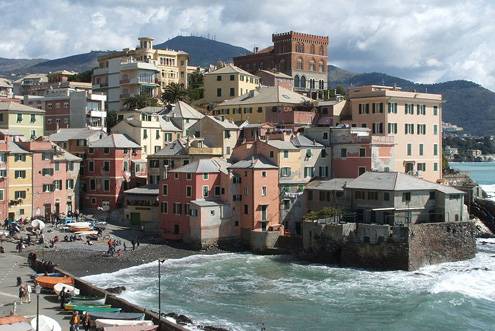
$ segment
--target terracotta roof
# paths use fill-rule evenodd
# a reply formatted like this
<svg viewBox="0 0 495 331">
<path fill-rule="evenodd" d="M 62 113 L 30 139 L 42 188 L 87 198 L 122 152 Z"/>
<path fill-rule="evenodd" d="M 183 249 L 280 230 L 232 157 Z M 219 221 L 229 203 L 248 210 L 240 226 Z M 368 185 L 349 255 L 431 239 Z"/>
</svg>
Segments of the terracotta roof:
<svg viewBox="0 0 495 331">
<path fill-rule="evenodd" d="M 89 147 L 96 148 L 141 148 L 141 146 L 129 139 L 126 135 L 122 134 L 112 134 L 99 140 L 89 143 Z"/>
<path fill-rule="evenodd" d="M 294 104 L 299 104 L 305 102 L 311 102 L 315 100 L 279 86 L 275 87 L 261 87 L 235 98 L 229 99 L 222 102 L 216 108 L 221 108 L 222 106 L 241 105 L 258 104 L 271 103 Z"/>
</svg>

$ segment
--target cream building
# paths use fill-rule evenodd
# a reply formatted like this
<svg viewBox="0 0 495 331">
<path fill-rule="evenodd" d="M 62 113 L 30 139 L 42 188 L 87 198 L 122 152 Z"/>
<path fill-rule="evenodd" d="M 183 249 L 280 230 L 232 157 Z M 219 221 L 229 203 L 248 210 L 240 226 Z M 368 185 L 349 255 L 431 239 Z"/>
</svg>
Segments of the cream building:
<svg viewBox="0 0 495 331">
<path fill-rule="evenodd" d="M 107 93 L 108 111 L 118 111 L 123 109 L 125 99 L 133 95 L 144 94 L 159 98 L 164 88 L 171 83 L 183 84 L 186 88 L 188 81 L 187 79 L 189 56 L 186 52 L 163 49 L 155 49 L 153 46 L 153 38 L 145 37 L 139 38 L 139 46 L 135 49 L 125 49 L 119 52 L 115 52 L 98 58 L 99 67 L 94 70 L 92 80 L 93 86 L 93 90 Z"/>
<path fill-rule="evenodd" d="M 15 102 L 0 102 L 0 129 L 7 129 L 25 136 L 27 139 L 36 138 L 44 134 L 44 119 L 45 111 L 43 110 L 31 107 Z"/>
<path fill-rule="evenodd" d="M 189 136 L 193 135 L 197 138 L 203 137 L 206 144 L 211 147 L 217 147 L 222 148 L 224 158 L 229 159 L 233 150 L 237 143 L 239 136 L 239 127 L 234 123 L 228 120 L 212 116 L 205 116 L 195 124 L 189 128 L 188 133 Z"/>
<path fill-rule="evenodd" d="M 365 127 L 370 128 L 373 135 L 382 136 L 394 136 L 395 168 L 390 170 L 414 175 L 433 182 L 439 180 L 442 176 L 442 134 L 441 130 L 442 116 L 442 96 L 438 94 L 402 91 L 396 87 L 369 85 L 349 89 L 348 94 L 350 105 L 349 109 L 352 120 L 344 120 L 357 127 Z"/>
<path fill-rule="evenodd" d="M 231 64 L 228 64 L 214 71 L 204 74 L 204 98 L 201 103 L 216 104 L 225 100 L 240 96 L 256 89 L 260 84 L 258 77 Z"/>
<path fill-rule="evenodd" d="M 14 142 L 10 141 L 9 140 L 8 145 L 7 167 L 8 171 L 7 175 L 9 179 L 8 196 L 8 218 L 12 220 L 17 220 L 21 217 L 24 218 L 28 218 L 32 217 L 32 197 L 33 199 L 32 184 L 33 179 L 32 172 L 32 153 L 29 152 L 23 149 Z"/>
<path fill-rule="evenodd" d="M 155 153 L 162 149 L 167 144 L 181 137 L 182 130 L 176 126 L 169 118 L 163 116 L 159 113 L 163 110 L 159 107 L 146 107 L 138 111 L 126 112 L 126 117 L 111 129 L 112 133 L 122 133 L 142 147 L 141 152 L 142 159 L 146 159 L 147 156 Z"/>
</svg>

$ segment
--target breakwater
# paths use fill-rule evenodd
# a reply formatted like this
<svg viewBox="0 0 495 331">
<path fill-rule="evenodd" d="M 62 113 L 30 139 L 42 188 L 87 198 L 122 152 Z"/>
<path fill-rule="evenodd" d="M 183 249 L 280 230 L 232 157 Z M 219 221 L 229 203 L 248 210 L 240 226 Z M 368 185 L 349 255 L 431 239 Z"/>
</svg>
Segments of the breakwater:
<svg viewBox="0 0 495 331">
<path fill-rule="evenodd" d="M 160 330 L 171 331 L 187 331 L 188 329 L 159 317 L 155 312 L 130 302 L 111 293 L 72 274 L 59 267 L 55 266 L 54 272 L 61 273 L 74 279 L 75 285 L 80 291 L 81 295 L 96 296 L 105 296 L 106 298 L 105 304 L 113 305 L 111 306 L 122 308 L 122 312 L 141 313 L 145 314 L 145 319 L 153 321 L 155 325 L 160 325 Z M 38 272 L 43 272 L 43 265 L 41 261 L 37 260 L 32 266 L 33 269 Z"/>
</svg>

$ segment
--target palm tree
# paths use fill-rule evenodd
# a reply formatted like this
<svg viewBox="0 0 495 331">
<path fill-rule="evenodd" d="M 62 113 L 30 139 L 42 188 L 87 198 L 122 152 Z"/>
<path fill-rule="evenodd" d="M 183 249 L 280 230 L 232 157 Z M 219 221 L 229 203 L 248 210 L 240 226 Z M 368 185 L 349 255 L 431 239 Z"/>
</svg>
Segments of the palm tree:
<svg viewBox="0 0 495 331">
<path fill-rule="evenodd" d="M 141 94 L 137 95 L 131 96 L 124 100 L 124 105 L 128 111 L 129 110 L 140 109 L 149 106 L 157 106 L 158 104 L 158 100 L 146 94 Z"/>
<path fill-rule="evenodd" d="M 188 102 L 189 100 L 188 91 L 184 88 L 183 84 L 171 83 L 170 84 L 166 86 L 162 94 L 161 98 L 164 103 L 170 104 L 175 103 L 179 101 L 183 101 Z"/>
</svg>

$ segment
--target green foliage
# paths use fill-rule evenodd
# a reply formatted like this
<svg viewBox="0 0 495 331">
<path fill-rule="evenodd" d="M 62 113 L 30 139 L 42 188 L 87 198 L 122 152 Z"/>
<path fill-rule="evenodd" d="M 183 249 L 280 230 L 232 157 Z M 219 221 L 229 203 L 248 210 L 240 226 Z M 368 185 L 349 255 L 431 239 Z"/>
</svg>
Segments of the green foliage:
<svg viewBox="0 0 495 331">
<path fill-rule="evenodd" d="M 461 161 L 467 161 L 472 159 L 472 155 L 468 151 L 475 149 L 481 150 L 482 154 L 495 154 L 495 142 L 491 138 L 487 136 L 483 137 L 467 137 L 449 136 L 445 136 L 443 140 L 443 145 L 453 147 L 453 148 L 458 148 L 459 155 L 455 158 Z"/>
<path fill-rule="evenodd" d="M 73 76 L 71 76 L 67 79 L 70 81 L 78 82 L 82 82 L 91 83 L 92 81 L 92 70 L 85 70 L 87 71 L 80 72 Z"/>
<path fill-rule="evenodd" d="M 195 71 L 188 75 L 188 87 L 187 91 L 189 100 L 192 101 L 198 100 L 203 98 L 204 93 L 204 89 L 203 74 L 198 70 Z"/>
<path fill-rule="evenodd" d="M 304 101 L 295 106 L 295 110 L 300 111 L 310 111 L 314 109 L 315 107 L 315 105 L 310 101 Z"/>
<path fill-rule="evenodd" d="M 189 98 L 188 91 L 185 89 L 183 84 L 172 83 L 168 85 L 167 85 L 162 93 L 162 94 L 161 98 L 164 103 L 168 104 L 172 104 L 177 102 L 180 101 L 188 102 Z"/>
<path fill-rule="evenodd" d="M 444 173 L 450 170 L 450 167 L 447 159 L 444 153 L 442 153 L 442 169 L 443 173 Z"/>
<path fill-rule="evenodd" d="M 311 211 L 307 213 L 304 217 L 304 219 L 309 220 L 314 220 L 327 218 L 335 216 L 340 215 L 342 214 L 342 210 L 335 208 L 326 207 L 318 211 Z"/>
<path fill-rule="evenodd" d="M 140 109 L 149 106 L 158 106 L 158 100 L 146 94 L 141 94 L 137 95 L 131 96 L 126 99 L 125 98 L 124 105 L 127 110 L 129 110 Z"/>
</svg>

